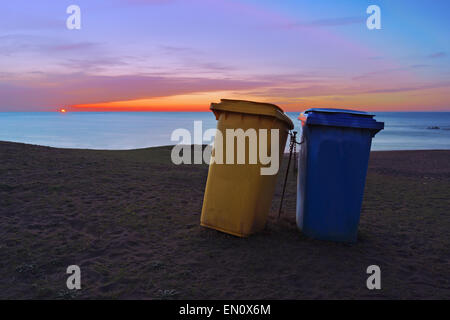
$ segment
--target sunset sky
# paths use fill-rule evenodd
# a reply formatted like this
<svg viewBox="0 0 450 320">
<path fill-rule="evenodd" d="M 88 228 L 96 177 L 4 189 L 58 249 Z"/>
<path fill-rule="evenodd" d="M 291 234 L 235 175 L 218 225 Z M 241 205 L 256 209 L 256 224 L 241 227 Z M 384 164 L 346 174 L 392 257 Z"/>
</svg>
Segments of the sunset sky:
<svg viewBox="0 0 450 320">
<path fill-rule="evenodd" d="M 210 103 L 225 98 L 265 101 L 277 104 L 290 112 L 312 107 L 340 107 L 384 111 L 413 111 L 450 110 L 450 60 L 449 21 L 450 1 L 318 0 L 314 1 L 246 0 L 42 0 L 0 1 L 0 111 L 54 111 L 62 107 L 72 111 L 208 110 Z M 73 3 L 81 7 L 81 30 L 67 30 L 66 25 L 66 8 Z M 366 8 L 373 3 L 381 8 L 381 30 L 369 30 L 366 26 Z"/>
</svg>

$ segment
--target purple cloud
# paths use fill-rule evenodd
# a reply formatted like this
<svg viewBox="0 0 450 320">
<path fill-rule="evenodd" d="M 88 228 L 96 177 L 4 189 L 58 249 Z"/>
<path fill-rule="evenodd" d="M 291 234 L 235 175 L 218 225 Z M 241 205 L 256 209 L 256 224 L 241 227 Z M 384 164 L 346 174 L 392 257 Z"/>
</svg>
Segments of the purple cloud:
<svg viewBox="0 0 450 320">
<path fill-rule="evenodd" d="M 415 91 L 429 89 L 435 89 L 448 87 L 450 86 L 450 82 L 442 82 L 440 83 L 433 83 L 417 85 L 409 86 L 402 86 L 394 88 L 385 88 L 365 91 L 364 93 L 393 93 L 409 91 Z"/>
<path fill-rule="evenodd" d="M 446 57 L 447 55 L 447 53 L 445 52 L 438 52 L 431 54 L 427 57 L 433 59 Z"/>
<path fill-rule="evenodd" d="M 64 43 L 57 45 L 53 45 L 45 48 L 49 51 L 83 51 L 93 49 L 98 47 L 99 45 L 98 43 L 88 42 L 80 42 L 76 43 Z"/>
<path fill-rule="evenodd" d="M 127 4 L 138 5 L 156 5 L 167 4 L 175 2 L 177 0 L 119 0 L 122 2 Z"/>
<path fill-rule="evenodd" d="M 35 80 L 22 81 L 0 81 L 0 94 L 1 98 L 0 110 L 10 111 L 30 109 L 39 110 L 51 109 L 63 105 L 86 104 L 137 99 L 142 99 L 200 92 L 231 90 L 248 90 L 271 85 L 270 81 L 255 81 L 224 79 L 196 78 L 174 77 L 169 75 L 165 76 L 141 76 L 137 75 L 121 76 L 95 76 L 94 75 L 81 74 L 59 75 L 55 74 L 45 76 Z"/>
<path fill-rule="evenodd" d="M 287 25 L 288 28 L 307 27 L 327 27 L 344 26 L 364 23 L 364 18 L 360 17 L 341 17 L 343 18 L 338 18 L 322 19 L 310 21 L 291 23 Z"/>
</svg>

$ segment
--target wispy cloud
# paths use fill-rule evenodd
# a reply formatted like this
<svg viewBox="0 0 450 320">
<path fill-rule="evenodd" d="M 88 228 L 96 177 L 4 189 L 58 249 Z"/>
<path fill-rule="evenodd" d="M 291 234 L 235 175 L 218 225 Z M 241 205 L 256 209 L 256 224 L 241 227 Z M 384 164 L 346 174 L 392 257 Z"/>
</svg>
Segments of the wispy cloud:
<svg viewBox="0 0 450 320">
<path fill-rule="evenodd" d="M 169 4 L 177 1 L 175 0 L 118 0 L 121 2 L 126 4 L 137 5 L 156 5 Z"/>
<path fill-rule="evenodd" d="M 287 24 L 287 28 L 292 28 L 315 27 L 331 27 L 344 26 L 364 23 L 364 18 L 362 17 L 343 17 L 339 18 L 333 18 L 323 19 L 308 21 L 291 23 Z"/>
<path fill-rule="evenodd" d="M 0 30 L 9 32 L 14 31 L 22 31 L 26 32 L 31 31 L 42 31 L 57 30 L 65 27 L 66 20 L 65 22 L 64 16 L 60 18 L 54 16 L 48 17 L 41 15 L 33 10 L 29 10 L 29 12 L 22 10 L 20 13 L 20 20 L 19 17 L 19 11 L 14 14 L 3 14 L 0 20 Z"/>
<path fill-rule="evenodd" d="M 431 66 L 428 64 L 414 64 L 416 65 L 411 65 L 410 68 L 415 69 L 427 68 Z"/>
<path fill-rule="evenodd" d="M 429 55 L 428 58 L 433 59 L 442 58 L 447 56 L 447 53 L 442 51 L 440 52 L 436 52 Z"/>
<path fill-rule="evenodd" d="M 115 57 L 107 57 L 103 57 L 83 59 L 68 59 L 64 61 L 59 65 L 61 65 L 75 71 L 82 72 L 89 70 L 90 73 L 95 72 L 103 71 L 107 68 L 114 66 L 126 66 L 130 64 L 121 58 Z"/>
<path fill-rule="evenodd" d="M 229 79 L 197 78 L 185 78 L 170 76 L 142 76 L 138 75 L 118 76 L 96 76 L 81 73 L 64 75 L 53 74 L 27 81 L 16 81 L 0 82 L 0 95 L 2 99 L 0 109 L 11 108 L 15 109 L 28 108 L 40 109 L 64 105 L 68 105 L 105 102 L 160 97 L 201 92 L 232 90 L 247 90 L 271 85 L 270 81 L 249 81 Z"/>
<path fill-rule="evenodd" d="M 75 54 L 82 52 L 90 55 L 94 50 L 98 50 L 102 49 L 102 44 L 98 42 L 84 41 L 76 42 L 55 37 L 37 35 L 26 33 L 11 33 L 0 36 L 0 49 L 2 54 L 22 53 L 26 50 L 26 53 L 40 53 L 46 56 L 52 54 L 73 52 Z"/>
<path fill-rule="evenodd" d="M 191 71 L 197 73 L 211 73 L 224 72 L 236 70 L 236 68 L 228 64 L 221 63 L 217 61 L 210 61 L 211 57 L 206 53 L 200 50 L 190 47 L 185 47 L 166 45 L 160 46 L 160 50 L 163 54 L 172 56 L 178 60 L 181 66 L 175 69 L 181 71 Z"/>
<path fill-rule="evenodd" d="M 353 77 L 352 80 L 363 80 L 368 79 L 381 78 L 379 77 L 385 78 L 388 73 L 391 77 L 393 75 L 391 74 L 403 72 L 407 70 L 407 68 L 401 67 L 398 68 L 395 68 L 380 70 L 369 72 Z"/>
<path fill-rule="evenodd" d="M 450 82 L 438 82 L 440 83 L 435 83 L 421 84 L 409 86 L 401 86 L 393 88 L 384 88 L 372 90 L 368 90 L 363 93 L 394 93 L 410 91 L 414 91 L 430 89 L 435 89 L 448 87 L 450 86 Z"/>
<path fill-rule="evenodd" d="M 47 46 L 44 48 L 50 51 L 84 51 L 94 49 L 99 47 L 99 43 L 89 42 L 79 42 L 75 43 L 64 43 L 56 45 Z"/>
<path fill-rule="evenodd" d="M 183 54 L 197 54 L 202 53 L 198 50 L 190 47 L 184 47 L 168 45 L 161 45 L 160 48 L 163 53 L 170 54 L 176 54 L 174 55 Z"/>
</svg>

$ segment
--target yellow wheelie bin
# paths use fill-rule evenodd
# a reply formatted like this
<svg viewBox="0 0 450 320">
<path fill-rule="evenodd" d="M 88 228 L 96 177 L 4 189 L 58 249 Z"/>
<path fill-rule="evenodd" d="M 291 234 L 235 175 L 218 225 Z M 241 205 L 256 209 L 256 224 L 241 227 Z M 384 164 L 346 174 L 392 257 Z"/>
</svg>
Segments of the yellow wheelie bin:
<svg viewBox="0 0 450 320">
<path fill-rule="evenodd" d="M 218 122 L 204 196 L 201 218 L 201 225 L 234 235 L 244 237 L 262 230 L 265 226 L 272 200 L 289 130 L 293 130 L 293 124 L 289 117 L 277 105 L 239 100 L 222 99 L 220 103 L 212 103 L 210 108 L 215 115 Z"/>
</svg>

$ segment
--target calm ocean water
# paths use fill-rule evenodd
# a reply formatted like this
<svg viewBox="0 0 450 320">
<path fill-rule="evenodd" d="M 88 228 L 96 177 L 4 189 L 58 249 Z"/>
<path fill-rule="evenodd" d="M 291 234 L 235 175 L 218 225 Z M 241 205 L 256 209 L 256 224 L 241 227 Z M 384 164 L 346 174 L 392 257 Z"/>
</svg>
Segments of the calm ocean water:
<svg viewBox="0 0 450 320">
<path fill-rule="evenodd" d="M 131 149 L 176 144 L 170 140 L 172 131 L 178 128 L 185 128 L 193 133 L 194 121 L 203 120 L 203 132 L 207 129 L 216 127 L 216 120 L 211 112 L 135 112 L 77 112 L 63 114 L 59 113 L 35 112 L 0 112 L 0 140 L 27 143 L 47 146 L 69 148 L 106 149 Z M 385 122 L 385 130 L 377 134 L 373 141 L 372 150 L 406 150 L 429 149 L 450 149 L 450 112 L 377 112 L 375 119 Z M 299 130 L 298 112 L 288 113 L 296 125 L 296 129 Z M 430 127 L 439 127 L 439 129 L 430 129 Z"/>
</svg>

